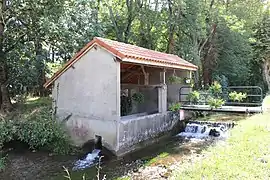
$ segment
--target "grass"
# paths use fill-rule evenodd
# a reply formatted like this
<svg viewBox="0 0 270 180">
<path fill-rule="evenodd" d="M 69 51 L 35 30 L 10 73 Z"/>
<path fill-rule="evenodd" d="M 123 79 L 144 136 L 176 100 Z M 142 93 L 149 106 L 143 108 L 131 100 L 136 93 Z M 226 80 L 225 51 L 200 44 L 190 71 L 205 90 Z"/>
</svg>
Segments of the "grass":
<svg viewBox="0 0 270 180">
<path fill-rule="evenodd" d="M 194 163 L 183 163 L 172 179 L 178 179 L 176 180 L 185 179 L 185 180 L 192 179 L 265 179 L 270 179 L 270 114 L 266 114 L 262 115 L 256 115 L 239 122 L 239 125 L 232 130 L 230 137 L 226 143 L 220 143 L 213 147 L 209 148 L 203 152 L 204 158 L 201 160 Z"/>
<path fill-rule="evenodd" d="M 161 153 L 157 156 L 147 161 L 146 161 L 144 165 L 147 166 L 149 166 L 156 163 L 162 159 L 163 159 L 169 156 L 170 154 L 167 152 L 163 152 Z"/>
<path fill-rule="evenodd" d="M 16 120 L 14 121 L 21 120 L 26 120 L 34 118 L 38 115 L 43 111 L 49 111 L 51 107 L 52 103 L 52 102 L 51 98 L 47 97 L 32 97 L 26 99 L 25 102 L 22 102 L 14 104 L 15 107 L 13 111 L 8 114 L 2 115 L 4 114 L 0 114 L 0 118 L 5 119 Z"/>
</svg>

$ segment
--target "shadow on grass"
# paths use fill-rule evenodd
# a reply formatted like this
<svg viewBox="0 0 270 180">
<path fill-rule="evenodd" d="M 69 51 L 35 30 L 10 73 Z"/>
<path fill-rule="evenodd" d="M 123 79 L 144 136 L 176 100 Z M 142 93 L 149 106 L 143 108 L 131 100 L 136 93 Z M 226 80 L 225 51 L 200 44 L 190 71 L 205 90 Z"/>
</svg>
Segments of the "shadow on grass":
<svg viewBox="0 0 270 180">
<path fill-rule="evenodd" d="M 38 116 L 46 115 L 50 115 L 50 113 L 52 102 L 51 98 L 47 97 L 37 97 L 35 98 L 29 98 L 23 103 L 15 103 L 14 106 L 14 111 L 11 112 L 3 117 L 4 119 L 13 120 L 26 120 L 35 118 Z"/>
</svg>

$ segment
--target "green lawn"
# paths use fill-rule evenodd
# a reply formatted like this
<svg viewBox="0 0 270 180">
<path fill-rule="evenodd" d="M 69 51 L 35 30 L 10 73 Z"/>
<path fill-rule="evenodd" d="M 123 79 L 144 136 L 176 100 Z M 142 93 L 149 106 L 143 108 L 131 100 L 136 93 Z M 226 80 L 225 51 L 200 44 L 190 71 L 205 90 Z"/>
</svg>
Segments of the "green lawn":
<svg viewBox="0 0 270 180">
<path fill-rule="evenodd" d="M 256 115 L 239 122 L 237 126 L 231 131 L 231 135 L 227 142 L 219 142 L 216 146 L 210 147 L 206 150 L 202 152 L 205 155 L 203 159 L 193 163 L 183 163 L 179 169 L 172 178 L 177 180 L 184 179 L 184 180 L 191 179 L 215 179 L 219 180 L 224 179 L 270 179 L 270 114 L 265 114 L 263 115 Z"/>
</svg>

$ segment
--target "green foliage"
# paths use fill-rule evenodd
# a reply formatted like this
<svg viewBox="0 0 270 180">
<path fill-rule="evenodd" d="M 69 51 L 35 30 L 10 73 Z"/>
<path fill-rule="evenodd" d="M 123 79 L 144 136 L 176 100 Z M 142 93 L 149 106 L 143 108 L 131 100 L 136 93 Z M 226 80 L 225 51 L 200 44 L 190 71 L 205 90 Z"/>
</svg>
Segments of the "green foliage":
<svg viewBox="0 0 270 180">
<path fill-rule="evenodd" d="M 5 65 L 8 76 L 7 85 L 12 96 L 32 93 L 39 94 L 43 89 L 43 85 L 47 77 L 51 77 L 54 72 L 64 63 L 70 59 L 73 55 L 95 36 L 99 36 L 133 44 L 151 49 L 178 55 L 184 59 L 199 66 L 199 77 L 204 76 L 203 70 L 210 70 L 208 80 L 216 76 L 227 76 L 229 85 L 264 85 L 262 74 L 262 58 L 269 54 L 268 41 L 268 21 L 269 17 L 266 2 L 253 0 L 242 1 L 238 0 L 232 2 L 212 1 L 183 0 L 179 1 L 159 1 L 111 0 L 105 1 L 97 0 L 46 0 L 42 3 L 33 0 L 13 1 L 3 0 L 8 8 L 1 8 L 2 22 L 5 22 L 1 41 L 1 54 L 0 63 Z M 175 75 L 169 78 L 170 83 L 180 84 L 183 80 Z M 215 33 L 212 29 L 217 26 Z M 250 6 L 243 6 L 250 3 Z"/>
<path fill-rule="evenodd" d="M 216 98 L 210 97 L 208 100 L 208 105 L 212 108 L 218 108 L 222 107 L 223 104 L 224 106 L 225 101 L 224 100 L 220 98 Z"/>
<path fill-rule="evenodd" d="M 138 92 L 136 94 L 135 92 L 132 96 L 132 100 L 138 103 L 143 103 L 144 101 L 144 95 L 142 93 Z"/>
<path fill-rule="evenodd" d="M 14 139 L 14 136 L 17 131 L 17 127 L 16 127 L 14 122 L 11 120 L 4 120 L 4 119 L 0 121 L 0 148 L 1 150 L 1 146 L 2 147 L 4 143 L 11 141 Z"/>
<path fill-rule="evenodd" d="M 252 64 L 250 73 L 251 79 L 251 80 L 255 81 L 261 85 L 261 86 L 265 85 L 265 89 L 269 91 L 270 89 L 270 43 L 269 39 L 270 29 L 270 13 L 269 6 L 266 12 L 265 10 L 265 12 L 262 20 L 256 24 L 255 29 L 254 37 L 255 39 L 254 48 L 253 46 L 254 52 L 254 61 Z"/>
<path fill-rule="evenodd" d="M 242 102 L 246 97 L 247 99 L 247 94 L 245 93 L 239 92 L 238 94 L 235 90 L 234 92 L 229 93 L 229 99 L 233 101 Z"/>
<path fill-rule="evenodd" d="M 68 138 L 66 134 L 62 128 L 61 124 L 50 118 L 50 114 L 49 117 L 47 112 L 44 112 L 44 114 L 40 114 L 39 117 L 36 117 L 27 121 L 21 122 L 19 126 L 18 130 L 16 134 L 17 135 L 19 140 L 25 142 L 29 145 L 31 149 L 38 149 L 44 147 L 51 151 L 52 151 L 59 154 L 65 154 L 69 152 L 70 152 L 70 148 Z M 50 109 L 44 109 L 46 111 Z"/>
<path fill-rule="evenodd" d="M 56 120 L 52 119 L 51 108 L 47 106 L 46 102 L 41 99 L 39 102 L 39 100 L 31 101 L 22 106 L 18 114 L 13 114 L 7 117 L 0 121 L 0 144 L 1 146 L 5 143 L 9 142 L 13 140 L 18 140 L 27 143 L 31 149 L 45 149 L 53 152 L 59 154 L 66 154 L 72 151 L 69 140 L 61 124 L 59 124 Z M 38 101 L 37 104 L 33 102 Z M 22 117 L 24 119 L 18 119 Z"/>
<path fill-rule="evenodd" d="M 220 48 L 218 53 L 217 66 L 214 71 L 215 75 L 220 77 L 216 79 L 219 83 L 223 84 L 220 78 L 223 76 L 227 77 L 228 84 L 237 86 L 238 85 L 247 85 L 250 83 L 248 77 L 249 77 L 249 73 L 250 61 L 252 61 L 252 48 L 250 44 L 249 39 L 244 35 L 238 32 L 232 31 L 225 22 L 222 22 L 218 29 L 218 38 L 217 43 Z"/>
<path fill-rule="evenodd" d="M 207 101 L 208 105 L 212 108 L 219 108 L 223 106 L 221 105 L 225 104 L 225 101 L 221 98 L 222 90 L 222 86 L 216 81 L 209 87 L 208 91 L 210 94 L 210 95 L 207 99 Z"/>
<path fill-rule="evenodd" d="M 181 106 L 181 104 L 179 103 L 172 103 L 169 108 L 170 111 L 176 112 L 180 110 Z"/>
<path fill-rule="evenodd" d="M 209 88 L 208 90 L 210 94 L 216 98 L 220 96 L 222 92 L 222 87 L 216 80 Z"/>
<path fill-rule="evenodd" d="M 182 79 L 181 77 L 175 75 L 171 75 L 173 76 L 168 77 L 168 80 L 170 84 L 181 84 L 183 80 Z"/>
<path fill-rule="evenodd" d="M 198 103 L 200 99 L 200 92 L 196 91 L 193 91 L 189 93 L 187 97 L 188 100 L 193 103 Z"/>
</svg>

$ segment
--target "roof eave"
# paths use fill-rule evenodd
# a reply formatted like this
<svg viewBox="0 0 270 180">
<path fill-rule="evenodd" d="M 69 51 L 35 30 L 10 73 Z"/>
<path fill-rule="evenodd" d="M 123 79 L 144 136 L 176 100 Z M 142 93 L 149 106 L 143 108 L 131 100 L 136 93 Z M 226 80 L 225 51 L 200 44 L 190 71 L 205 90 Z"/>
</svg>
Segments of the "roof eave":
<svg viewBox="0 0 270 180">
<path fill-rule="evenodd" d="M 193 71 L 197 71 L 198 67 L 194 65 L 189 65 L 177 63 L 169 63 L 160 61 L 148 60 L 144 59 L 128 58 L 123 58 L 122 61 L 123 62 L 133 63 L 146 65 L 153 66 L 168 68 L 180 69 Z"/>
</svg>

